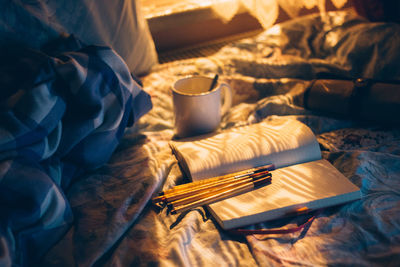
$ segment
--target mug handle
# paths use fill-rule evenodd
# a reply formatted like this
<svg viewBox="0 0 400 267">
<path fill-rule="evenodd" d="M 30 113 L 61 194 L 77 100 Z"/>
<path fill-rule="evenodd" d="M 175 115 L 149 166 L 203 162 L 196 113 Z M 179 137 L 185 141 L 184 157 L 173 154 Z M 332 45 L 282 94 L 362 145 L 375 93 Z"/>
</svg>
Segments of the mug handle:
<svg viewBox="0 0 400 267">
<path fill-rule="evenodd" d="M 221 83 L 220 86 L 221 86 L 221 90 L 224 90 L 223 95 L 223 105 L 221 108 L 221 112 L 223 116 L 231 107 L 232 105 L 232 91 L 231 87 L 227 84 L 225 83 Z"/>
</svg>

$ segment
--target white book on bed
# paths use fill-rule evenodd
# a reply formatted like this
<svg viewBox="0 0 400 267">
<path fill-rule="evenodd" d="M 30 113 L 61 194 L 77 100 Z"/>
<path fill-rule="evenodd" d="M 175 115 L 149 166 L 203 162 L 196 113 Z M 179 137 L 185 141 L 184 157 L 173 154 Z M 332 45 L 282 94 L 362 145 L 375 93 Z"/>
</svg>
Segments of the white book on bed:
<svg viewBox="0 0 400 267">
<path fill-rule="evenodd" d="M 301 122 L 291 119 L 276 118 L 272 120 L 237 128 L 207 136 L 179 141 L 172 141 L 170 145 L 183 171 L 194 181 L 226 174 L 268 164 L 274 164 L 276 168 L 272 173 L 272 184 L 208 205 L 209 209 L 222 228 L 230 229 L 279 218 L 292 214 L 299 210 L 313 210 L 335 205 L 341 204 L 361 198 L 360 189 L 352 183 L 332 165 L 327 161 L 321 158 L 321 152 L 316 138 L 310 129 Z"/>
</svg>

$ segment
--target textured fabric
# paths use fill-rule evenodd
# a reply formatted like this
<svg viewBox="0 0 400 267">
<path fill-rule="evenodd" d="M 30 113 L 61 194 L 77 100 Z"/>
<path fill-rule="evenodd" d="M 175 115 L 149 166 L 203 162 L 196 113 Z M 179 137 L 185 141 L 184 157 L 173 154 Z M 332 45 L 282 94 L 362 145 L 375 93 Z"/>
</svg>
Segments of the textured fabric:
<svg viewBox="0 0 400 267">
<path fill-rule="evenodd" d="M 399 210 L 400 170 L 400 131 L 397 125 L 382 125 L 344 118 L 339 119 L 304 109 L 302 100 L 311 80 L 318 78 L 374 78 L 384 80 L 400 80 L 400 52 L 399 25 L 387 23 L 370 23 L 347 12 L 332 12 L 324 16 L 308 16 L 275 26 L 255 37 L 227 45 L 216 54 L 207 58 L 184 60 L 161 65 L 143 79 L 144 88 L 152 97 L 153 109 L 139 120 L 135 128 L 128 130 L 109 162 L 97 170 L 89 173 L 71 186 L 67 193 L 74 216 L 74 224 L 59 243 L 54 246 L 41 262 L 41 266 L 283 266 L 397 266 L 400 259 L 400 214 Z M 150 199 L 160 191 L 188 181 L 182 174 L 168 144 L 173 136 L 173 114 L 170 87 L 175 80 L 193 74 L 212 76 L 220 73 L 220 79 L 230 84 L 233 89 L 233 106 L 223 119 L 220 127 L 224 129 L 270 119 L 274 116 L 299 120 L 308 125 L 316 135 L 325 158 L 362 190 L 363 198 L 359 201 L 326 209 L 303 231 L 287 235 L 251 236 L 246 237 L 233 235 L 220 229 L 204 207 L 173 216 L 165 210 L 159 210 L 152 206 Z M 293 228 L 305 222 L 310 216 L 301 216 L 248 227 L 252 229 L 284 227 Z"/>
<path fill-rule="evenodd" d="M 79 42 L 71 38 L 64 42 L 71 49 L 53 58 L 41 52 L 24 48 L 11 48 L 1 53 L 0 144 L 0 252 L 0 265 L 10 262 L 16 265 L 29 265 L 39 259 L 66 231 L 73 221 L 73 215 L 69 204 L 63 191 L 83 172 L 95 169 L 107 162 L 127 127 L 132 125 L 151 108 L 150 97 L 132 77 L 125 63 L 112 49 L 105 47 L 89 46 L 81 47 Z M 28 82 L 18 82 L 27 78 Z"/>
<path fill-rule="evenodd" d="M 264 28 L 267 28 L 274 24 L 279 15 L 281 9 L 285 11 L 291 18 L 297 17 L 302 9 L 307 8 L 307 9 L 318 8 L 321 13 L 325 12 L 326 10 L 325 4 L 327 0 L 316 0 L 312 1 L 306 0 L 289 1 L 273 0 L 227 0 L 223 1 L 213 1 L 212 6 L 215 13 L 225 21 L 231 20 L 238 12 L 240 8 L 244 8 L 259 21 Z M 347 0 L 330 0 L 336 8 L 342 8 L 347 2 Z"/>
</svg>

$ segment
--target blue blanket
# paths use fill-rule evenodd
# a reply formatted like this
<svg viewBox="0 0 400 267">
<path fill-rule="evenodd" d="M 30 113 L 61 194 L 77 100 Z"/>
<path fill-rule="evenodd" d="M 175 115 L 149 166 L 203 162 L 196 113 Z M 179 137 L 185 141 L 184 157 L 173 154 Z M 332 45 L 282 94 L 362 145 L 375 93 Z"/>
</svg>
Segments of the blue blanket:
<svg viewBox="0 0 400 267">
<path fill-rule="evenodd" d="M 71 224 L 73 217 L 70 206 L 64 194 L 69 185 L 83 173 L 97 168 L 107 161 L 116 147 L 126 128 L 133 125 L 139 118 L 150 110 L 152 105 L 149 95 L 141 89 L 139 82 L 132 76 L 123 60 L 109 47 L 85 46 L 72 37 L 58 44 L 46 53 L 22 48 L 9 49 L 1 54 L 0 81 L 0 265 L 29 265 L 38 259 L 65 234 Z"/>
</svg>

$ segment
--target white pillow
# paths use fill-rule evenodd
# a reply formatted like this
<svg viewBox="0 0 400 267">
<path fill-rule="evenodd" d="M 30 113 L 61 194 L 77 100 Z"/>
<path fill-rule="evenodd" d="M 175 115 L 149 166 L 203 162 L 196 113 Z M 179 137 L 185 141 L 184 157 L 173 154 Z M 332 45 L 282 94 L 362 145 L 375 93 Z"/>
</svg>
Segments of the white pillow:
<svg viewBox="0 0 400 267">
<path fill-rule="evenodd" d="M 157 56 L 154 44 L 146 21 L 141 12 L 138 1 L 133 0 L 36 0 L 0 0 L 0 4 L 4 12 L 0 12 L 0 44 L 4 45 L 10 42 L 27 45 L 34 48 L 38 48 L 50 40 L 55 38 L 62 33 L 74 34 L 79 39 L 89 45 L 106 45 L 114 49 L 126 62 L 132 73 L 139 75 L 147 73 L 153 65 L 157 63 Z"/>
</svg>

